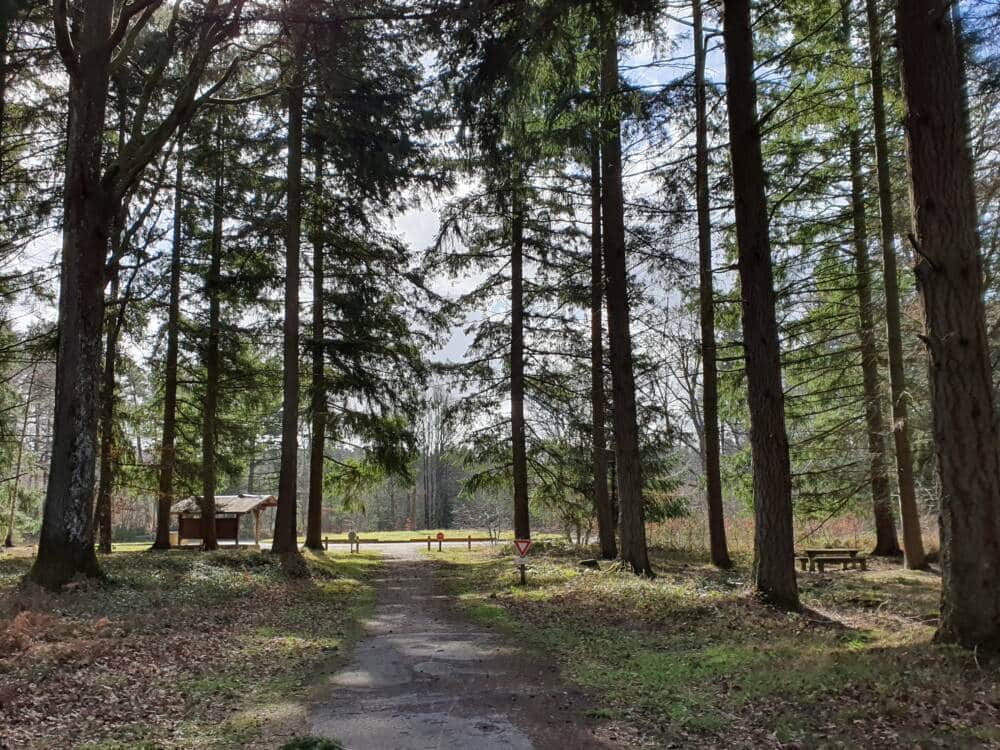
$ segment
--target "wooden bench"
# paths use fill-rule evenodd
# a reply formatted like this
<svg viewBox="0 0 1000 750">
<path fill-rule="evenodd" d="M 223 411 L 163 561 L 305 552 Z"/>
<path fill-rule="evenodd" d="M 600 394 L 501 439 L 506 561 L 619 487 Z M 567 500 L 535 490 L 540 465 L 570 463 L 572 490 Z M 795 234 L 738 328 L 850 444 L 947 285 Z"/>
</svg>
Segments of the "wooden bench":
<svg viewBox="0 0 1000 750">
<path fill-rule="evenodd" d="M 867 559 L 864 555 L 860 555 L 860 550 L 852 548 L 806 548 L 796 557 L 800 564 L 802 570 L 817 571 L 824 573 L 826 564 L 841 564 L 844 570 L 852 569 L 859 566 L 861 570 L 867 570 Z"/>
</svg>

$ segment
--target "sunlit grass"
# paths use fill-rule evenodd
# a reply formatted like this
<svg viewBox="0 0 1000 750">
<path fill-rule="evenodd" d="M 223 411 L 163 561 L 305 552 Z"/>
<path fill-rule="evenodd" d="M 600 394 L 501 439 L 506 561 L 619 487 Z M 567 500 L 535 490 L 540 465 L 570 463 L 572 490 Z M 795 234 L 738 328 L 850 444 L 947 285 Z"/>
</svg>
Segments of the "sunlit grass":
<svg viewBox="0 0 1000 750">
<path fill-rule="evenodd" d="M 940 582 L 934 574 L 905 572 L 896 567 L 800 576 L 804 609 L 797 613 L 782 613 L 759 604 L 747 589 L 747 569 L 723 572 L 706 565 L 656 556 L 658 578 L 650 582 L 622 571 L 619 565 L 603 563 L 600 572 L 578 566 L 581 551 L 542 549 L 528 554 L 528 586 L 520 586 L 509 550 L 453 550 L 432 555 L 443 564 L 439 574 L 472 617 L 556 659 L 565 678 L 589 690 L 602 718 L 643 728 L 649 745 L 759 747 L 774 738 L 805 747 L 840 746 L 890 746 L 959 747 L 997 734 L 1000 663 L 932 643 Z"/>
<path fill-rule="evenodd" d="M 306 728 L 307 705 L 321 675 L 334 669 L 361 633 L 361 623 L 375 605 L 372 579 L 381 564 L 378 553 L 350 554 L 346 548 L 323 553 L 304 553 L 312 575 L 304 580 L 287 579 L 274 555 L 251 549 L 212 552 L 119 552 L 101 558 L 108 582 L 59 595 L 17 588 L 33 561 L 26 555 L 0 557 L 0 602 L 11 605 L 0 608 L 0 637 L 14 638 L 16 651 L 5 676 L 18 692 L 31 682 L 33 697 L 53 707 L 53 718 L 93 713 L 89 699 L 104 692 L 124 696 L 139 692 L 148 699 L 136 702 L 137 715 L 123 710 L 72 730 L 66 725 L 48 726 L 44 719 L 31 728 L 35 736 L 52 738 L 45 747 L 85 747 L 91 749 L 191 747 L 231 750 L 248 746 L 278 747 L 286 738 Z M 55 676 L 85 687 L 47 694 L 47 687 Z M 155 702 L 167 698 L 173 711 L 156 711 Z M 96 665 L 87 654 L 104 654 Z M 51 652 L 62 654 L 58 662 L 45 655 Z M 71 742 L 66 741 L 68 731 L 76 732 Z M 146 668 L 155 660 L 157 670 Z"/>
</svg>

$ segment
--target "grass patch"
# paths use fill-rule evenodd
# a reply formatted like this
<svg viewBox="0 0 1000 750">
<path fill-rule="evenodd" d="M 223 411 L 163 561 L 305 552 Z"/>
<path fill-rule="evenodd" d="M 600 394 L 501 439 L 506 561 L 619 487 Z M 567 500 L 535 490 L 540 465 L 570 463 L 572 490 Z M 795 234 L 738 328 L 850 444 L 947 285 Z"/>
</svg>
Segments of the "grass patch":
<svg viewBox="0 0 1000 750">
<path fill-rule="evenodd" d="M 543 548 L 530 554 L 528 586 L 520 588 L 508 550 L 448 551 L 432 555 L 441 562 L 440 576 L 473 618 L 497 627 L 558 660 L 565 678 L 589 690 L 602 717 L 640 732 L 647 746 L 772 747 L 776 741 L 804 747 L 968 747 L 994 744 L 1000 719 L 1000 662 L 931 643 L 939 593 L 939 578 L 876 563 L 873 570 L 800 575 L 803 611 L 789 614 L 765 607 L 748 594 L 746 569 L 719 571 L 701 563 L 656 556 L 657 580 L 646 581 L 608 565 L 595 572 L 578 566 L 579 551 Z"/>
<path fill-rule="evenodd" d="M 267 553 L 247 549 L 204 553 L 186 551 L 117 553 L 101 559 L 109 578 L 107 584 L 56 595 L 19 584 L 33 560 L 23 554 L 0 559 L 0 719 L 5 739 L 24 748 L 81 747 L 90 750 L 192 747 L 226 750 L 251 746 L 272 748 L 305 728 L 306 704 L 319 676 L 330 671 L 360 633 L 360 622 L 374 607 L 374 590 L 371 580 L 380 563 L 377 553 L 305 553 L 312 577 L 293 581 L 282 576 L 278 561 Z"/>
</svg>

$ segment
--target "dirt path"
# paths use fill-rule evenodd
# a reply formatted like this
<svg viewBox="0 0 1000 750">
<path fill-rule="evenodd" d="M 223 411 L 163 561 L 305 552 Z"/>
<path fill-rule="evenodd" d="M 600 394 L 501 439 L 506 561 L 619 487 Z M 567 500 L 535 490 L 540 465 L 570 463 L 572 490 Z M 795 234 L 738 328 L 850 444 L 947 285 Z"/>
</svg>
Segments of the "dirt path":
<svg viewBox="0 0 1000 750">
<path fill-rule="evenodd" d="M 561 684 L 554 665 L 464 618 L 434 579 L 434 567 L 420 557 L 420 545 L 386 545 L 381 550 L 385 556 L 385 577 L 379 580 L 376 611 L 350 663 L 330 678 L 329 699 L 314 706 L 311 718 L 313 734 L 339 741 L 349 750 L 422 750 L 430 748 L 468 748 L 478 750 L 571 748 L 578 750 L 615 747 L 595 737 L 581 713 L 585 703 L 579 691 Z"/>
</svg>

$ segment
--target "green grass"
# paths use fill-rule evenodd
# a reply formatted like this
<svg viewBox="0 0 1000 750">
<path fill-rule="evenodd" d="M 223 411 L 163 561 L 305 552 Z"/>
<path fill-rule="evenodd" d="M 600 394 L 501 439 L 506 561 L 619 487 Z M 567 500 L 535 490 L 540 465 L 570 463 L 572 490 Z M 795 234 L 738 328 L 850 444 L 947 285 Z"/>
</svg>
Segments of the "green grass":
<svg viewBox="0 0 1000 750">
<path fill-rule="evenodd" d="M 126 552 L 100 558 L 109 583 L 55 596 L 19 584 L 33 560 L 25 555 L 0 558 L 0 672 L 15 695 L 32 696 L 32 705 L 11 705 L 12 716 L 20 716 L 31 747 L 81 747 L 90 750 L 191 747 L 228 750 L 251 745 L 273 747 L 307 728 L 306 707 L 323 675 L 335 668 L 360 633 L 360 624 L 374 606 L 372 578 L 381 562 L 377 553 L 350 554 L 345 549 L 323 554 L 305 553 L 312 575 L 306 580 L 287 580 L 273 556 L 253 550 L 211 552 Z M 36 716 L 27 712 L 43 706 Z"/>
<path fill-rule="evenodd" d="M 583 687 L 594 696 L 592 715 L 641 730 L 648 745 L 759 747 L 779 741 L 806 747 L 969 747 L 1000 738 L 1000 663 L 956 649 L 937 647 L 931 641 L 940 582 L 935 576 L 892 568 L 801 576 L 804 610 L 785 614 L 760 605 L 746 590 L 746 570 L 722 572 L 701 564 L 657 559 L 658 579 L 648 582 L 609 566 L 598 572 L 582 569 L 573 550 L 543 548 L 529 556 L 528 587 L 519 587 L 510 552 L 453 550 L 435 555 L 442 564 L 440 575 L 471 616 L 556 659 L 566 679 Z"/>
</svg>

